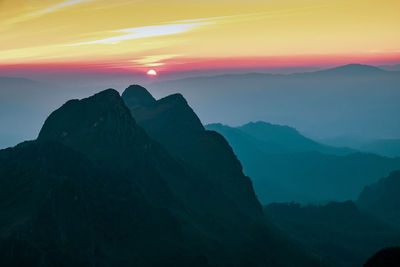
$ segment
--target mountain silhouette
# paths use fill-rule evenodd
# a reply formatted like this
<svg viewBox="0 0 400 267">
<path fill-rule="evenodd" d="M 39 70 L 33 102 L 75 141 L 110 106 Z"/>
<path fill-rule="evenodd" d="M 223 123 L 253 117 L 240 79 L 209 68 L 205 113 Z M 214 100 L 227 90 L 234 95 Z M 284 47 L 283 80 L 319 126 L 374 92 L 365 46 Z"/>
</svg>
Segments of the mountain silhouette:
<svg viewBox="0 0 400 267">
<path fill-rule="evenodd" d="M 168 96 L 157 101 L 153 101 L 148 106 L 149 101 L 141 97 L 148 94 L 145 88 L 136 85 L 130 87 L 125 90 L 122 96 L 137 121 L 153 139 L 161 143 L 177 160 L 181 161 L 202 173 L 207 177 L 212 187 L 217 189 L 209 194 L 225 195 L 231 201 L 233 206 L 252 216 L 261 216 L 261 207 L 255 196 L 250 179 L 243 174 L 241 164 L 234 154 L 232 149 L 223 137 L 216 132 L 205 130 L 200 120 L 188 104 L 182 95 L 176 94 Z M 142 105 L 137 105 L 141 99 L 144 100 Z"/>
<path fill-rule="evenodd" d="M 249 181 L 243 174 L 239 177 L 227 176 L 215 181 L 211 174 L 220 170 L 201 171 L 186 160 L 173 155 L 158 142 L 153 140 L 136 122 L 117 91 L 109 89 L 85 99 L 69 101 L 50 115 L 43 126 L 37 140 L 22 143 L 15 147 L 0 151 L 0 256 L 3 266 L 265 266 L 273 263 L 277 266 L 292 266 L 296 264 L 311 266 L 326 265 L 317 257 L 313 256 L 279 233 L 266 223 Z M 215 149 L 230 148 L 226 142 Z M 233 165 L 228 172 L 236 170 L 237 166 Z M 215 144 L 224 140 L 220 135 Z M 232 149 L 225 154 L 233 156 Z M 233 199 L 234 193 L 238 200 Z M 243 205 L 237 201 L 244 201 Z"/>
<path fill-rule="evenodd" d="M 378 182 L 365 187 L 361 193 L 357 201 L 357 205 L 362 209 L 381 218 L 387 222 L 395 225 L 400 226 L 400 198 L 399 194 L 400 186 L 400 171 L 398 170 L 390 173 L 388 177 L 380 179 Z"/>
</svg>

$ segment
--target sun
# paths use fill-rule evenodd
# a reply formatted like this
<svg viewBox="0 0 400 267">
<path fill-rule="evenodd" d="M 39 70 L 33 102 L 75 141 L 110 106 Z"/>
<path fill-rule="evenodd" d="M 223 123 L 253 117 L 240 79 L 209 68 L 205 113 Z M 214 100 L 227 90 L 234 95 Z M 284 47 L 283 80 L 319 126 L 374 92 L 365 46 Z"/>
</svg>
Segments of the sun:
<svg viewBox="0 0 400 267">
<path fill-rule="evenodd" d="M 152 69 L 148 71 L 147 74 L 149 76 L 157 76 L 157 72 L 153 69 Z"/>
</svg>

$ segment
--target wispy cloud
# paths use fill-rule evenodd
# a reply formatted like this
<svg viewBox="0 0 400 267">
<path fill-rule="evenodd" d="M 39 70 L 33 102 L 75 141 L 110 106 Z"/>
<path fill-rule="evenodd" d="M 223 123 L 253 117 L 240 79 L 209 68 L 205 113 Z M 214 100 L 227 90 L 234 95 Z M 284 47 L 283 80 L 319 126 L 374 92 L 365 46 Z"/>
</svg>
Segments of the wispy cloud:
<svg viewBox="0 0 400 267">
<path fill-rule="evenodd" d="M 145 56 L 141 58 L 133 60 L 131 61 L 137 64 L 142 66 L 153 67 L 165 65 L 165 62 L 162 61 L 168 60 L 176 57 L 180 55 L 174 54 L 164 54 L 162 55 L 157 55 Z"/>
<path fill-rule="evenodd" d="M 11 25 L 16 23 L 23 22 L 40 17 L 41 16 L 63 8 L 67 7 L 86 2 L 91 2 L 96 0 L 73 0 L 71 1 L 65 1 L 56 5 L 40 10 L 30 13 L 25 14 L 11 18 L 2 22 L 6 25 Z"/>
<path fill-rule="evenodd" d="M 71 1 L 67 1 L 54 6 L 52 6 L 43 10 L 38 11 L 31 14 L 32 15 L 34 16 L 41 15 L 55 11 L 63 8 L 78 4 L 85 2 L 90 2 L 94 0 L 73 0 Z"/>
<path fill-rule="evenodd" d="M 77 43 L 68 45 L 69 46 L 75 46 L 97 44 L 116 44 L 122 41 L 135 39 L 152 37 L 170 35 L 178 34 L 186 32 L 194 29 L 200 26 L 211 24 L 213 22 L 200 22 L 196 23 L 187 23 L 173 24 L 159 25 L 139 27 L 125 29 L 113 31 L 113 32 L 118 33 L 128 33 L 119 36 L 113 37 L 97 40 L 86 42 Z"/>
</svg>

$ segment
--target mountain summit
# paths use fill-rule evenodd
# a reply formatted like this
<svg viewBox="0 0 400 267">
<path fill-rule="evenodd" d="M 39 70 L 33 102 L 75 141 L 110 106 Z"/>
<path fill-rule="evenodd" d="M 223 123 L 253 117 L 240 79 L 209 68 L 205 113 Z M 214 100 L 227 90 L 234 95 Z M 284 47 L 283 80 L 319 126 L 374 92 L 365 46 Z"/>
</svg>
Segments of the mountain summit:
<svg viewBox="0 0 400 267">
<path fill-rule="evenodd" d="M 137 94 L 137 98 L 132 96 L 138 91 L 129 87 L 122 95 L 127 105 L 136 119 L 139 125 L 141 125 L 151 137 L 159 142 L 179 161 L 183 162 L 202 173 L 207 177 L 211 185 L 216 188 L 220 188 L 220 192 L 210 192 L 210 194 L 223 195 L 229 198 L 232 203 L 232 208 L 250 216 L 261 216 L 261 206 L 255 196 L 253 188 L 250 179 L 243 174 L 242 167 L 226 140 L 217 132 L 205 130 L 200 120 L 181 94 L 174 94 L 161 99 L 150 105 L 145 101 L 140 103 L 142 92 Z M 136 103 L 131 106 L 130 103 Z"/>
<path fill-rule="evenodd" d="M 350 76 L 355 75 L 359 75 L 378 74 L 387 72 L 377 67 L 369 65 L 357 64 L 348 64 L 341 66 L 325 70 L 319 71 L 316 73 L 335 74 L 341 74 Z"/>
</svg>

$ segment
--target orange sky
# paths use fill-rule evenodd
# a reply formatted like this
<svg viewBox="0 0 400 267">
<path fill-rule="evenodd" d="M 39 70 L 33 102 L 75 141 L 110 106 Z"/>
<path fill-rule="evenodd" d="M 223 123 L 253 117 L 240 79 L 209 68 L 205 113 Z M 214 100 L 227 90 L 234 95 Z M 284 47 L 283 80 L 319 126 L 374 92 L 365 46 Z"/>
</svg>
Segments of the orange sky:
<svg viewBox="0 0 400 267">
<path fill-rule="evenodd" d="M 90 0 L 0 0 L 0 65 L 77 65 L 100 66 L 104 68 L 121 68 L 131 70 L 145 70 L 152 68 L 163 71 L 203 68 L 328 65 L 355 63 L 384 64 L 400 63 L 400 0 L 248 0 L 244 1 L 234 0 Z"/>
</svg>

